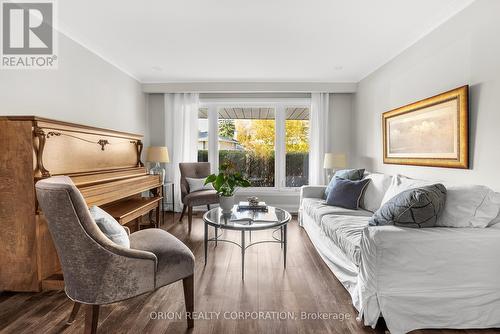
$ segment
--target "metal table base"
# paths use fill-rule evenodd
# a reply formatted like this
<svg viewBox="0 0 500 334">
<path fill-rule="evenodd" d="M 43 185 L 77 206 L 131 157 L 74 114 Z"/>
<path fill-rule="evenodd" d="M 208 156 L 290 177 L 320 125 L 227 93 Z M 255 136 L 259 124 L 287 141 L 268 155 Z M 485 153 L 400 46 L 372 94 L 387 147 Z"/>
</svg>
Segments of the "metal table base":
<svg viewBox="0 0 500 334">
<path fill-rule="evenodd" d="M 205 266 L 207 262 L 208 250 L 208 242 L 215 242 L 216 247 L 218 242 L 226 242 L 231 243 L 241 248 L 241 262 L 242 280 L 244 280 L 244 269 L 245 253 L 246 249 L 254 245 L 265 243 L 280 243 L 283 250 L 284 268 L 286 269 L 287 238 L 287 224 L 282 225 L 278 229 L 274 230 L 272 236 L 274 240 L 265 240 L 251 243 L 251 231 L 249 231 L 249 239 L 250 243 L 246 246 L 245 239 L 245 234 L 246 230 L 241 230 L 241 240 L 240 244 L 231 240 L 223 239 L 218 238 L 223 234 L 218 235 L 218 228 L 214 226 L 215 232 L 213 239 L 208 237 L 208 224 L 204 223 L 204 248 Z M 274 237 L 274 233 L 278 230 L 280 230 L 280 239 Z"/>
</svg>

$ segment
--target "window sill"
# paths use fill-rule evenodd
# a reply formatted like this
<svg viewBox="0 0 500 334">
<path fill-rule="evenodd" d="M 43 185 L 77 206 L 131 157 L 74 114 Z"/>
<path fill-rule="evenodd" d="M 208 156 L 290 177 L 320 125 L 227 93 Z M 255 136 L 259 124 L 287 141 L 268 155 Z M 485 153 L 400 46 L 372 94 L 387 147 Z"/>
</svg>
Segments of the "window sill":
<svg viewBox="0 0 500 334">
<path fill-rule="evenodd" d="M 263 195 L 268 195 L 291 196 L 298 196 L 300 193 L 300 187 L 295 188 L 268 188 L 252 187 L 254 188 L 250 188 L 238 189 L 235 194 L 236 196 L 241 195 L 246 195 L 246 196 L 254 194 Z"/>
</svg>

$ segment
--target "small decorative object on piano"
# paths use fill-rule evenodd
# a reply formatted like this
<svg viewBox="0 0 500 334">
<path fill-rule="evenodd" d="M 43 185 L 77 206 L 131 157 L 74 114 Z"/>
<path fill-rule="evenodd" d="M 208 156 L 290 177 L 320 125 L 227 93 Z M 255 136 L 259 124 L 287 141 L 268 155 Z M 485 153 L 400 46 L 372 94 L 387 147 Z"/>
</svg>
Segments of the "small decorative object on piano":
<svg viewBox="0 0 500 334">
<path fill-rule="evenodd" d="M 239 202 L 238 209 L 238 211 L 250 210 L 255 211 L 260 211 L 267 212 L 268 208 L 265 202 L 259 202 L 257 198 L 258 197 L 251 197 L 247 199 L 250 201 L 243 201 Z M 252 199 L 252 201 L 249 200 Z M 257 201 L 254 200 L 257 199 Z"/>
</svg>

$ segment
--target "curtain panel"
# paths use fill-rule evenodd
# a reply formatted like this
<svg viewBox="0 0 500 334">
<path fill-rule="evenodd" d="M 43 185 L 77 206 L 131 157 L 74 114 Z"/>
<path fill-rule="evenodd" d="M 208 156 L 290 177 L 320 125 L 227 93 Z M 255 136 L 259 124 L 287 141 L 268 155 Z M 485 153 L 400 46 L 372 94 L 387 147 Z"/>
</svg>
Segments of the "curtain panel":
<svg viewBox="0 0 500 334">
<path fill-rule="evenodd" d="M 164 95 L 166 131 L 165 130 L 166 141 L 170 155 L 171 160 L 168 170 L 169 180 L 175 183 L 175 211 L 179 213 L 182 209 L 180 186 L 180 177 L 179 162 L 197 162 L 197 151 L 198 129 L 197 124 L 198 120 L 199 98 L 199 94 L 195 93 L 168 93 Z"/>
<path fill-rule="evenodd" d="M 328 131 L 329 97 L 329 93 L 311 93 L 311 100 L 310 124 L 309 143 L 310 147 L 309 162 L 309 185 L 323 185 L 326 181 L 325 171 L 323 167 L 324 156 L 327 151 L 328 145 Z"/>
</svg>

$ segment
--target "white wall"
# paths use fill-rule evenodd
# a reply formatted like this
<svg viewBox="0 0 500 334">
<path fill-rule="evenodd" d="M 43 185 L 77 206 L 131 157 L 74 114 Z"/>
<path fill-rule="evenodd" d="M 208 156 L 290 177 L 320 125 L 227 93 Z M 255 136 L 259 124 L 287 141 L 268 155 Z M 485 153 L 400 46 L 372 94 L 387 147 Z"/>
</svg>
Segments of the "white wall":
<svg viewBox="0 0 500 334">
<path fill-rule="evenodd" d="M 1 106 L 0 115 L 33 115 L 119 130 L 144 134 L 146 128 L 145 95 L 142 91 L 140 83 L 79 44 L 59 33 L 59 65 L 57 70 L 0 70 L 0 96 Z"/>
<path fill-rule="evenodd" d="M 360 82 L 356 93 L 353 120 L 355 165 L 371 170 L 389 173 L 400 173 L 411 177 L 462 183 L 472 183 L 487 184 L 496 190 L 500 190 L 500 179 L 497 175 L 500 164 L 500 1 L 492 0 L 478 0 L 384 66 Z M 382 155 L 381 114 L 386 111 L 466 84 L 470 84 L 470 170 L 394 165 L 384 165 Z"/>
<path fill-rule="evenodd" d="M 351 130 L 353 126 L 352 122 L 353 104 L 353 94 L 330 94 L 329 105 L 330 112 L 329 115 L 329 138 L 327 151 L 331 153 L 345 153 L 347 158 L 348 166 L 350 166 L 353 161 L 353 149 L 352 145 Z"/>
<path fill-rule="evenodd" d="M 148 94 L 147 101 L 148 99 L 147 107 L 148 123 L 148 127 L 147 131 L 149 135 L 150 144 L 153 146 L 166 146 L 166 139 L 165 104 L 164 94 Z"/>
</svg>

